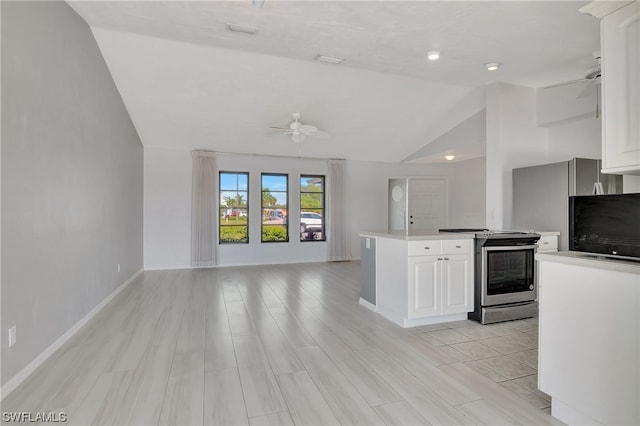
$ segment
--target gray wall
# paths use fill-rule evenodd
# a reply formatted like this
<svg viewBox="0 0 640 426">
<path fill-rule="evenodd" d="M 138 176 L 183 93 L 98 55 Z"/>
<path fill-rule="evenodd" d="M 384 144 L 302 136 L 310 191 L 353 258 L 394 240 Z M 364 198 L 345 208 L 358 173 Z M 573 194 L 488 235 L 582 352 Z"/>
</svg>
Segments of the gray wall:
<svg viewBox="0 0 640 426">
<path fill-rule="evenodd" d="M 1 160 L 2 246 L 1 258 L 2 385 L 13 377 L 138 270 L 142 269 L 143 148 L 89 27 L 65 2 L 2 2 L 1 22 L 2 86 L 2 155 Z M 17 325 L 17 344 L 8 349 L 8 327 Z M 117 263 L 121 263 L 121 273 L 117 272 Z"/>
</svg>

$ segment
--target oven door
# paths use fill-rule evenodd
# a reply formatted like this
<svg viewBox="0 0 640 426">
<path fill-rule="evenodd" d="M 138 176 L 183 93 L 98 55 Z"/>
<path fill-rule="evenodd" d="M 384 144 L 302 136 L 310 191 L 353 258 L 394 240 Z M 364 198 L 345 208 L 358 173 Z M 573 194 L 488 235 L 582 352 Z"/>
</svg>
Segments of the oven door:
<svg viewBox="0 0 640 426">
<path fill-rule="evenodd" d="M 533 245 L 495 246 L 482 247 L 482 265 L 481 302 L 482 306 L 489 306 L 520 302 L 533 301 L 537 299 L 537 277 L 535 273 L 535 255 L 537 247 L 534 243 Z"/>
</svg>

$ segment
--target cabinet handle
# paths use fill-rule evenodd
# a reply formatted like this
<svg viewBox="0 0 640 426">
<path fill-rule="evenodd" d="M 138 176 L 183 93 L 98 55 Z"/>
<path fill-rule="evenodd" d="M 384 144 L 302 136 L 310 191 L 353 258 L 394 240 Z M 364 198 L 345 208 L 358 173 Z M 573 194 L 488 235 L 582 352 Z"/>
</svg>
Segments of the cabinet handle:
<svg viewBox="0 0 640 426">
<path fill-rule="evenodd" d="M 442 258 L 438 258 L 437 260 L 444 260 Z"/>
<path fill-rule="evenodd" d="M 444 258 L 444 260 L 449 260 L 449 258 Z"/>
<path fill-rule="evenodd" d="M 424 247 L 425 250 L 429 250 L 431 248 L 427 246 Z"/>
<path fill-rule="evenodd" d="M 545 242 L 547 241 L 543 242 L 543 244 L 549 244 L 549 242 Z"/>
<path fill-rule="evenodd" d="M 460 245 L 456 245 L 456 248 L 461 248 L 461 246 Z"/>
</svg>

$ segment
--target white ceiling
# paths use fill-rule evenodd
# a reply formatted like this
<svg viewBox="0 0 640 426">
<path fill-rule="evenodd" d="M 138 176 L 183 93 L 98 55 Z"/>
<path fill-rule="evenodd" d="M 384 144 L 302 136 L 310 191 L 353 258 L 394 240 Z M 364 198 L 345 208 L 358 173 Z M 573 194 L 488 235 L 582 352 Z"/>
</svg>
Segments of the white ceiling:
<svg viewBox="0 0 640 426">
<path fill-rule="evenodd" d="M 145 146 L 315 157 L 333 157 L 377 161 L 402 161 L 457 124 L 451 114 L 482 86 L 497 81 L 536 87 L 578 78 L 595 65 L 591 53 L 599 48 L 599 21 L 577 11 L 586 2 L 564 1 L 280 1 L 266 0 L 260 9 L 247 0 L 228 1 L 186 1 L 156 2 L 100 1 L 68 2 L 90 25 Z M 301 121 L 317 126 L 333 135 L 329 140 L 310 140 L 299 145 L 267 128 L 271 125 L 286 126 L 293 111 L 302 113 Z M 226 22 L 259 28 L 255 36 L 225 31 Z M 346 58 L 342 65 L 323 64 L 312 60 L 316 53 Z M 441 60 L 431 63 L 424 58 L 429 50 L 441 50 Z M 486 72 L 484 62 L 504 63 L 498 72 Z M 473 107 L 466 116 L 459 117 L 458 124 L 479 111 Z M 443 121 L 452 125 L 443 129 Z"/>
</svg>

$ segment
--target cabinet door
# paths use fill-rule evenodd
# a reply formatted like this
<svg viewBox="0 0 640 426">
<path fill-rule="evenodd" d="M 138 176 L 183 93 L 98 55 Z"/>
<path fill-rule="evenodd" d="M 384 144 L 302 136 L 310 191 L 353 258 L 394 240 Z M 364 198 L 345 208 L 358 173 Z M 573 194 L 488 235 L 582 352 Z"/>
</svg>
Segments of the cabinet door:
<svg viewBox="0 0 640 426">
<path fill-rule="evenodd" d="M 441 314 L 440 285 L 441 267 L 442 259 L 436 256 L 419 256 L 409 258 L 409 267 L 410 271 L 409 278 L 409 318 L 421 317 Z"/>
<path fill-rule="evenodd" d="M 473 297 L 472 264 L 470 255 L 448 255 L 442 263 L 442 268 L 443 314 L 449 314 L 469 312 L 473 311 Z"/>
<path fill-rule="evenodd" d="M 640 174 L 640 103 L 640 25 L 640 3 L 634 2 L 604 17 L 601 23 L 602 33 L 602 61 L 603 121 L 603 171 L 609 173 L 623 173 Z"/>
</svg>

